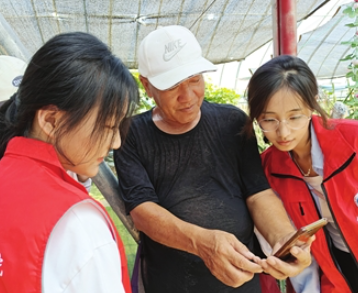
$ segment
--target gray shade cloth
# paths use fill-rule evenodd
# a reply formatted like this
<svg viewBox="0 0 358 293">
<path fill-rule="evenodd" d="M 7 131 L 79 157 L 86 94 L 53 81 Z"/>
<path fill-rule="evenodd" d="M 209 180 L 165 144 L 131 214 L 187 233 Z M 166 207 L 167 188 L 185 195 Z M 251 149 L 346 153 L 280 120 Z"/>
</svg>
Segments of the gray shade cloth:
<svg viewBox="0 0 358 293">
<path fill-rule="evenodd" d="M 153 0 L 74 0 L 0 0 L 0 54 L 13 56 L 26 60 L 42 45 L 50 38 L 59 33 L 74 31 L 90 32 L 109 45 L 115 54 L 120 57 L 127 66 L 133 69 L 137 68 L 136 54 L 138 45 L 145 36 L 159 26 L 178 24 L 189 28 L 196 36 L 203 49 L 203 56 L 216 64 L 242 60 L 273 38 L 272 0 L 189 0 L 175 1 Z M 307 60 L 315 60 L 314 69 L 319 75 L 326 76 L 334 74 L 341 74 L 339 70 L 334 70 L 336 64 L 327 66 L 327 60 L 331 60 L 332 50 L 328 49 L 324 50 L 315 43 L 320 43 L 323 32 L 317 32 L 315 36 L 303 36 L 302 41 L 308 39 L 299 53 Z M 301 20 L 307 17 L 318 8 L 329 1 L 319 0 L 297 0 L 297 21 Z M 332 30 L 330 42 L 338 43 L 343 36 L 339 33 Z M 321 63 L 323 58 L 326 65 Z"/>
<path fill-rule="evenodd" d="M 355 28 L 351 28 L 345 25 L 355 21 L 341 12 L 346 6 L 342 6 L 341 10 L 328 22 L 326 24 L 311 32 L 303 34 L 298 44 L 298 56 L 307 62 L 307 63 L 317 77 L 324 78 L 340 77 L 345 76 L 350 61 L 338 61 L 343 58 L 348 54 L 352 52 L 352 48 L 347 45 L 341 44 L 341 42 L 351 40 L 355 33 Z"/>
</svg>

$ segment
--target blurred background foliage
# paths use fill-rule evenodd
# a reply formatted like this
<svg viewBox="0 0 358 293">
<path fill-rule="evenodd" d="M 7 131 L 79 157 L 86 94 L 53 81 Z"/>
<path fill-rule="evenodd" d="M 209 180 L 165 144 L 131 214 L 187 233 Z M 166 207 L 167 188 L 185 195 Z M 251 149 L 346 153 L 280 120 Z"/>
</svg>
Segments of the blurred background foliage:
<svg viewBox="0 0 358 293">
<path fill-rule="evenodd" d="M 341 44 L 349 46 L 351 50 L 350 49 L 349 53 L 340 60 L 345 61 L 349 60 L 350 62 L 349 66 L 348 66 L 346 75 L 347 81 L 347 87 L 348 89 L 346 97 L 342 101 L 347 107 L 347 114 L 346 118 L 354 119 L 358 120 L 358 56 L 358 5 L 357 1 L 352 1 L 348 7 L 344 9 L 342 13 L 348 16 L 352 21 L 345 26 L 352 28 L 355 28 L 354 33 L 349 40 L 341 42 Z M 335 94 L 334 89 L 329 93 L 333 99 L 335 98 Z"/>
</svg>

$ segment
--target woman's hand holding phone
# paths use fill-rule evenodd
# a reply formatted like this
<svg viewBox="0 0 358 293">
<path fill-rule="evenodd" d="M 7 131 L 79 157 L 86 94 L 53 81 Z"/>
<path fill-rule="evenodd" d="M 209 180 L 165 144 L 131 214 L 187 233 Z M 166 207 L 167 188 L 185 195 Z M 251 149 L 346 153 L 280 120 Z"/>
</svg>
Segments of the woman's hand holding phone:
<svg viewBox="0 0 358 293">
<path fill-rule="evenodd" d="M 263 260 L 259 261 L 265 273 L 272 275 L 275 279 L 284 279 L 295 276 L 301 272 L 305 268 L 310 265 L 311 261 L 310 246 L 315 238 L 314 234 L 327 223 L 326 219 L 322 219 L 307 226 L 303 227 L 295 233 L 292 233 L 282 238 L 273 248 L 274 254 Z"/>
<path fill-rule="evenodd" d="M 324 226 L 328 223 L 327 219 L 323 218 L 319 220 L 301 228 L 284 243 L 274 254 L 274 256 L 279 258 L 283 260 L 288 260 L 293 257 L 290 253 L 291 248 L 294 246 L 304 246 L 309 240 L 311 236 L 312 236 Z"/>
</svg>

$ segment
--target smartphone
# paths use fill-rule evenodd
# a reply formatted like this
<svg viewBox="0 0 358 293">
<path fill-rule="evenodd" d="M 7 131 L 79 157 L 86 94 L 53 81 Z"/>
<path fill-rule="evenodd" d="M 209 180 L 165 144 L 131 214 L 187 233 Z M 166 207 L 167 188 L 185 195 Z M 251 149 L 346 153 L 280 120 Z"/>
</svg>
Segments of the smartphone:
<svg viewBox="0 0 358 293">
<path fill-rule="evenodd" d="M 298 241 L 303 242 L 307 242 L 312 235 L 313 235 L 320 229 L 328 223 L 327 219 L 323 218 L 321 219 L 301 228 L 273 255 L 283 260 L 288 260 L 288 259 L 293 256 L 290 254 L 290 249 L 297 244 Z"/>
</svg>

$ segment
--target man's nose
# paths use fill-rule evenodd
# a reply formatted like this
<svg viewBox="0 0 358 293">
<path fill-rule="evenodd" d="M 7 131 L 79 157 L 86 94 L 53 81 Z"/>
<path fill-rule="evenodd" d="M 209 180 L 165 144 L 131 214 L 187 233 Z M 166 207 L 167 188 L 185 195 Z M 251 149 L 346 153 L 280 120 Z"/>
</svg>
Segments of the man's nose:
<svg viewBox="0 0 358 293">
<path fill-rule="evenodd" d="M 189 82 L 185 81 L 179 86 L 179 95 L 178 100 L 181 102 L 187 102 L 192 100 L 195 95 L 193 89 L 190 87 Z"/>
</svg>

